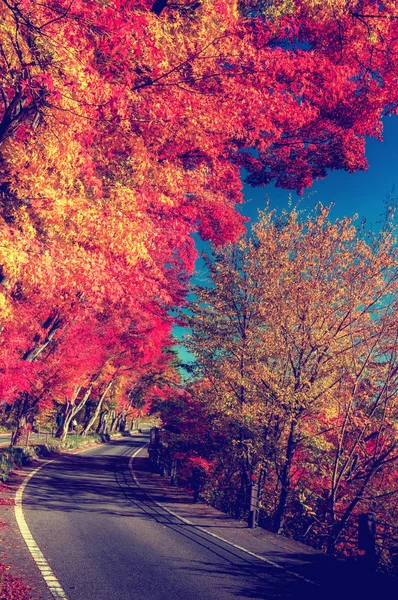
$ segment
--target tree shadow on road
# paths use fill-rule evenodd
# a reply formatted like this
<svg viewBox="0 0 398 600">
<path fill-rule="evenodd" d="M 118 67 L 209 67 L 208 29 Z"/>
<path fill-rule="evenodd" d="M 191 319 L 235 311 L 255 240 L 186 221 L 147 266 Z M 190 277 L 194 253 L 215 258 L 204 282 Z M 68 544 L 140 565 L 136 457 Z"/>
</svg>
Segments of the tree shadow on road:
<svg viewBox="0 0 398 600">
<path fill-rule="evenodd" d="M 101 455 L 65 455 L 41 469 L 29 482 L 24 494 L 23 502 L 25 512 L 29 517 L 29 511 L 47 511 L 76 512 L 113 517 L 133 518 L 155 522 L 171 530 L 179 536 L 202 547 L 214 557 L 214 562 L 194 561 L 181 568 L 200 578 L 204 573 L 216 577 L 218 582 L 225 579 L 225 586 L 233 581 L 230 594 L 240 598 L 277 600 L 282 598 L 300 600 L 352 600 L 357 598 L 362 600 L 393 597 L 395 583 L 388 579 L 373 575 L 345 561 L 336 561 L 315 551 L 303 553 L 275 549 L 266 553 L 268 563 L 247 555 L 230 545 L 209 536 L 195 526 L 183 522 L 160 507 L 136 484 L 128 467 L 132 451 L 137 445 L 136 441 L 117 440 L 104 447 Z M 144 487 L 150 496 L 155 496 L 157 501 L 187 502 L 188 494 L 176 492 L 172 499 L 153 482 L 149 478 Z M 115 447 L 126 446 L 125 455 L 115 454 Z"/>
</svg>

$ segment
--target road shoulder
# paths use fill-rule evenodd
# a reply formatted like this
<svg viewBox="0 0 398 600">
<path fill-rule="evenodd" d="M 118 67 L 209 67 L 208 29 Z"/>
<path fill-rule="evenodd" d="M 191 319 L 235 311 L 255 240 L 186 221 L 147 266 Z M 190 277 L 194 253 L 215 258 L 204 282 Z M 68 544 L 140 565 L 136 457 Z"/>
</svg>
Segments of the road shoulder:
<svg viewBox="0 0 398 600">
<path fill-rule="evenodd" d="M 143 447 L 131 461 L 132 476 L 149 497 L 174 515 L 204 531 L 254 555 L 262 557 L 273 565 L 316 585 L 322 598 L 344 598 L 361 597 L 361 600 L 387 597 L 398 590 L 398 582 L 389 578 L 367 572 L 353 562 L 335 559 L 306 545 L 259 528 L 249 529 L 246 522 L 235 519 L 201 501 L 193 504 L 191 492 L 171 485 L 168 478 L 160 475 L 149 461 L 147 449 Z"/>
<path fill-rule="evenodd" d="M 96 442 L 74 450 L 65 450 L 61 453 L 54 453 L 43 459 L 35 459 L 25 466 L 16 468 L 11 472 L 5 484 L 1 486 L 0 497 L 0 563 L 4 566 L 4 570 L 22 581 L 29 588 L 29 600 L 54 600 L 54 596 L 49 589 L 31 553 L 18 525 L 15 509 L 15 499 L 19 489 L 31 474 L 37 469 L 45 465 L 49 460 L 55 460 L 63 455 L 72 454 L 83 452 L 101 444 Z"/>
<path fill-rule="evenodd" d="M 28 466 L 16 470 L 12 473 L 7 481 L 7 485 L 2 487 L 0 509 L 0 519 L 4 524 L 0 531 L 0 563 L 6 565 L 7 571 L 16 577 L 22 579 L 29 589 L 30 600 L 53 600 L 53 596 L 50 592 L 39 571 L 36 564 L 31 555 L 18 527 L 15 512 L 15 494 L 25 479 L 39 466 L 47 461 L 38 460 Z"/>
</svg>

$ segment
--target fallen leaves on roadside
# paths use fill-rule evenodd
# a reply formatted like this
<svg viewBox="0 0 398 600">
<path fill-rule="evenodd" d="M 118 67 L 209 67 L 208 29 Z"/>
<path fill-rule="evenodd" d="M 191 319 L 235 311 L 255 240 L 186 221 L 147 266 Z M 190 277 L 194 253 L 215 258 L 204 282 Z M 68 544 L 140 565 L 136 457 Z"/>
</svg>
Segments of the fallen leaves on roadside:
<svg viewBox="0 0 398 600">
<path fill-rule="evenodd" d="M 15 504 L 15 502 L 13 498 L 5 499 L 7 498 L 0 498 L 0 505 L 7 506 L 14 506 Z M 1 600 L 1 597 L 0 599 Z"/>
<path fill-rule="evenodd" d="M 29 593 L 29 588 L 25 582 L 20 578 L 13 576 L 10 572 L 10 567 L 0 563 L 0 600 L 31 600 L 31 597 Z"/>
</svg>

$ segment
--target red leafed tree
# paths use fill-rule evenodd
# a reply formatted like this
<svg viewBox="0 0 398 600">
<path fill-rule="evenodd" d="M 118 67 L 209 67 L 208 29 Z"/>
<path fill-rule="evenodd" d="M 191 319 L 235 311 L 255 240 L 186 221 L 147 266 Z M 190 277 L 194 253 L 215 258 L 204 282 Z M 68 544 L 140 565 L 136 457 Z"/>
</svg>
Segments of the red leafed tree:
<svg viewBox="0 0 398 600">
<path fill-rule="evenodd" d="M 324 3 L 314 0 L 264 3 L 259 0 L 189 2 L 159 6 L 150 2 L 114 2 L 106 6 L 99 0 L 43 3 L 2 0 L 0 9 L 8 34 L 4 35 L 2 61 L 3 100 L 0 139 L 14 148 L 18 140 L 30 140 L 43 129 L 72 127 L 80 170 L 91 184 L 102 190 L 110 162 L 120 175 L 130 173 L 132 164 L 141 156 L 145 173 L 157 164 L 157 175 L 148 178 L 143 187 L 159 197 L 159 192 L 196 192 L 189 202 L 194 211 L 238 201 L 240 194 L 237 164 L 244 164 L 257 184 L 274 180 L 283 187 L 307 187 L 314 177 L 324 176 L 326 168 L 355 170 L 364 167 L 364 135 L 381 135 L 381 115 L 394 112 L 397 100 L 396 71 L 396 3 L 376 0 Z M 166 175 L 179 172 L 180 181 L 171 181 Z M 255 148 L 256 156 L 243 152 Z"/>
<path fill-rule="evenodd" d="M 396 111 L 398 98 L 397 69 L 398 9 L 394 1 L 362 0 L 327 2 L 316 0 L 276 0 L 270 4 L 255 0 L 151 1 L 53 0 L 43 3 L 32 0 L 0 0 L 0 235 L 0 321 L 4 354 L 0 375 L 6 396 L 29 392 L 33 372 L 45 361 L 60 356 L 66 338 L 73 347 L 76 322 L 87 319 L 93 333 L 112 321 L 115 325 L 116 346 L 123 347 L 125 331 L 141 365 L 156 361 L 171 325 L 170 309 L 181 302 L 195 256 L 191 234 L 195 231 L 219 244 L 236 239 L 242 229 L 242 219 L 233 209 L 242 199 L 240 172 L 244 166 L 251 184 L 264 185 L 273 180 L 279 186 L 301 190 L 330 169 L 365 169 L 364 144 L 365 135 L 381 136 L 381 118 Z M 85 352 L 102 355 L 91 333 L 86 338 Z M 89 381 L 82 373 L 82 387 Z"/>
</svg>

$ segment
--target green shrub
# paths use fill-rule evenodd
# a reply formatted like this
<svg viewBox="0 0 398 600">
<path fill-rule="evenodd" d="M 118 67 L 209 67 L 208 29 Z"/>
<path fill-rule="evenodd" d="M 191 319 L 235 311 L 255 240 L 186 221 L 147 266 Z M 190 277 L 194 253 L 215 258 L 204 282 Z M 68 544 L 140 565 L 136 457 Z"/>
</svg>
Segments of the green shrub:
<svg viewBox="0 0 398 600">
<path fill-rule="evenodd" d="M 9 474 L 15 467 L 19 467 L 30 463 L 34 458 L 38 458 L 34 447 L 20 448 L 22 447 L 14 447 L 16 448 L 7 449 L 0 453 L 0 477 L 4 482 L 8 478 Z"/>
<path fill-rule="evenodd" d="M 90 444 L 95 441 L 96 442 L 101 442 L 101 436 L 97 434 L 92 434 L 86 437 L 83 437 L 79 435 L 68 435 L 64 442 L 62 443 L 61 448 L 68 449 L 75 449 L 86 446 Z"/>
<path fill-rule="evenodd" d="M 55 438 L 49 438 L 46 444 L 38 444 L 34 446 L 8 448 L 0 449 L 0 480 L 6 481 L 10 473 L 15 467 L 19 467 L 28 464 L 35 458 L 49 458 L 54 454 L 62 452 L 63 449 L 69 450 L 82 448 L 95 442 L 100 443 L 106 441 L 103 436 L 96 434 L 91 434 L 86 437 L 82 437 L 79 435 L 68 435 L 64 442 Z"/>
</svg>

